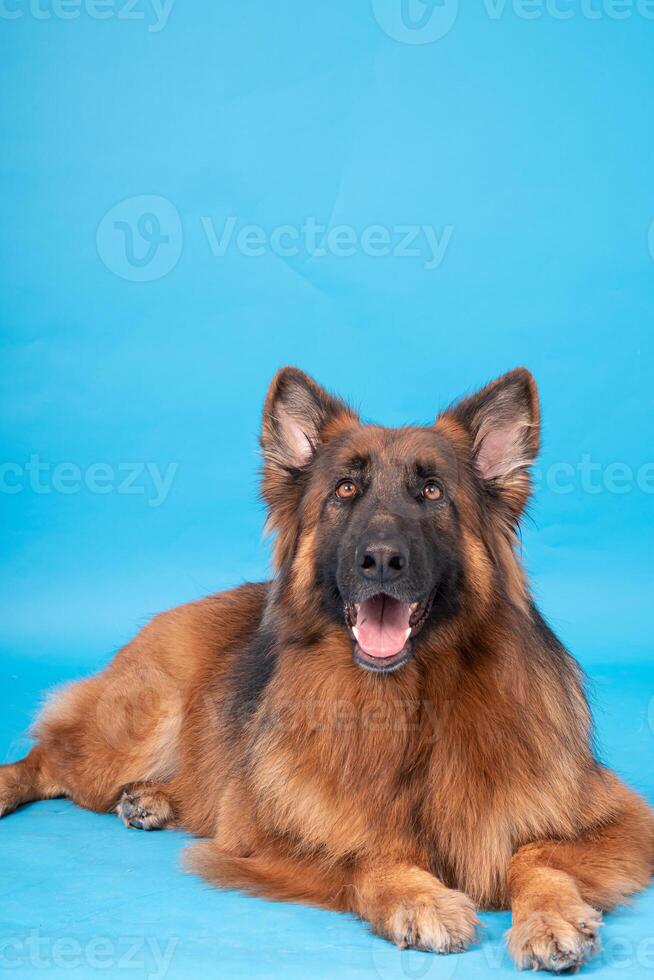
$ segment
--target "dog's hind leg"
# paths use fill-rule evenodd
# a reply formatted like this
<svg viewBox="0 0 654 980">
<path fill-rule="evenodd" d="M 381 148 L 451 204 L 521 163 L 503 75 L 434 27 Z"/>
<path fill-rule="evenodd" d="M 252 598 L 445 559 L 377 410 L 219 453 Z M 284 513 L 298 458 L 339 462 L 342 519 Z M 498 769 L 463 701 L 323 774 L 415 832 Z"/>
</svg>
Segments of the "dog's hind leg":
<svg viewBox="0 0 654 980">
<path fill-rule="evenodd" d="M 37 800 L 65 796 L 64 788 L 51 776 L 43 765 L 43 754 L 38 745 L 23 759 L 15 763 L 0 766 L 0 818 L 23 804 Z"/>
<path fill-rule="evenodd" d="M 178 767 L 179 739 L 185 691 L 169 670 L 155 662 L 156 649 L 144 649 L 139 638 L 120 653 L 114 662 L 102 673 L 63 688 L 49 698 L 34 727 L 37 744 L 23 761 L 0 769 L 0 816 L 27 802 L 61 795 L 88 809 L 99 812 L 114 811 L 126 786 L 147 781 L 160 783 L 174 778 Z"/>
<path fill-rule="evenodd" d="M 146 830 L 169 829 L 175 826 L 175 818 L 169 785 L 143 782 L 126 786 L 116 807 L 118 815 L 125 825 L 132 828 Z"/>
</svg>

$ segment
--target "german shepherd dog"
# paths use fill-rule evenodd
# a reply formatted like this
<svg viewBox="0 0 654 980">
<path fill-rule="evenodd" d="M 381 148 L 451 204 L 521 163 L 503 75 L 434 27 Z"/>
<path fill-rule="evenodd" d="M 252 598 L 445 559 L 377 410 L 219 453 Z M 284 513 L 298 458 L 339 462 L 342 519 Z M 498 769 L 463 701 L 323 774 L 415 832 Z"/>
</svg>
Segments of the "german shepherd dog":
<svg viewBox="0 0 654 980">
<path fill-rule="evenodd" d="M 513 909 L 507 944 L 517 966 L 559 971 L 578 967 L 597 948 L 601 914 L 648 884 L 654 868 L 654 812 L 593 756 L 589 711 L 578 666 L 537 612 L 516 549 L 516 530 L 530 493 L 529 469 L 539 448 L 539 401 L 533 376 L 520 367 L 441 413 L 432 426 L 389 429 L 361 423 L 354 411 L 299 370 L 288 366 L 275 375 L 266 399 L 262 423 L 263 491 L 275 540 L 273 581 L 243 586 L 159 615 L 98 675 L 66 687 L 48 701 L 35 726 L 36 744 L 24 760 L 0 768 L 0 814 L 31 800 L 64 796 L 95 812 L 116 811 L 126 826 L 147 830 L 177 826 L 206 839 L 190 848 L 188 865 L 218 885 L 357 914 L 392 943 L 443 953 L 461 951 L 476 939 L 476 909 Z"/>
</svg>

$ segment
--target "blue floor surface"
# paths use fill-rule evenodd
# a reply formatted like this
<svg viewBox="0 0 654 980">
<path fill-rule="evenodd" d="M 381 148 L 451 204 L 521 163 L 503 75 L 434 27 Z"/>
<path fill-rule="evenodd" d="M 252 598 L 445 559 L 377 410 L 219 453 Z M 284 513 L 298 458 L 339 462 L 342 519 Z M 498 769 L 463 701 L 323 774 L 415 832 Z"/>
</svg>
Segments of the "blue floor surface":
<svg viewBox="0 0 654 980">
<path fill-rule="evenodd" d="M 86 813 L 63 799 L 29 805 L 0 821 L 0 972 L 22 977 L 140 977 L 156 980 L 203 977 L 238 978 L 368 978 L 411 980 L 516 976 L 502 939 L 510 923 L 510 913 L 482 914 L 484 927 L 479 945 L 462 954 L 446 957 L 397 949 L 370 934 L 366 925 L 355 918 L 287 904 L 272 903 L 214 889 L 180 870 L 179 857 L 188 837 L 175 831 L 148 834 L 124 829 L 115 816 Z M 654 668 L 639 660 L 618 665 L 588 664 L 601 756 L 650 799 L 654 801 Z M 654 888 L 605 919 L 602 951 L 584 970 L 589 976 L 619 978 L 654 977 Z M 5 657 L 0 663 L 0 680 L 7 704 L 0 722 L 2 762 L 21 757 L 28 744 L 25 732 L 42 692 L 55 683 L 80 675 L 79 665 Z"/>
</svg>

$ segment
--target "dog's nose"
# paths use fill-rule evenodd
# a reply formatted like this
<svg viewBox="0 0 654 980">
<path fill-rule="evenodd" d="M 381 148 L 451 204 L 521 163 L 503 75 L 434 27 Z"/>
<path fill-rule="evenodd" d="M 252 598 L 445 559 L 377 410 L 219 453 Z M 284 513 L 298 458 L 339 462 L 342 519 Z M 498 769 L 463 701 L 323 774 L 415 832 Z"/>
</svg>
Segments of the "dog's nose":
<svg viewBox="0 0 654 980">
<path fill-rule="evenodd" d="M 380 541 L 361 544 L 357 547 L 356 560 L 360 575 L 368 581 L 375 582 L 381 585 L 398 579 L 405 573 L 409 562 L 407 549 L 400 541 Z"/>
</svg>

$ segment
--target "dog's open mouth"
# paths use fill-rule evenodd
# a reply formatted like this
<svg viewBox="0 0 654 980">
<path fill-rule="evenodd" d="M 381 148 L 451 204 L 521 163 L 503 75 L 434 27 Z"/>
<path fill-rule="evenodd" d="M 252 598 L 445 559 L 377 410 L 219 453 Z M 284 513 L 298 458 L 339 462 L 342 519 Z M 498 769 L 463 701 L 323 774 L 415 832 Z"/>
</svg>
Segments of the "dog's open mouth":
<svg viewBox="0 0 654 980">
<path fill-rule="evenodd" d="M 355 641 L 355 658 L 361 666 L 371 670 L 384 671 L 395 670 L 409 659 L 412 653 L 411 642 L 423 626 L 431 606 L 431 598 L 425 602 L 403 602 L 388 595 L 380 593 L 359 603 L 348 603 L 345 607 L 345 618 Z"/>
</svg>

